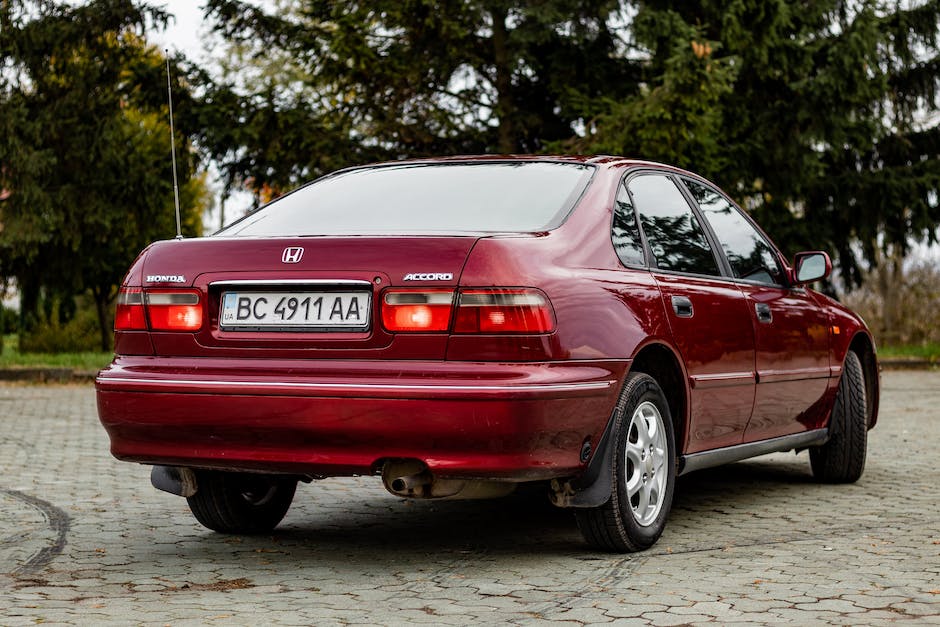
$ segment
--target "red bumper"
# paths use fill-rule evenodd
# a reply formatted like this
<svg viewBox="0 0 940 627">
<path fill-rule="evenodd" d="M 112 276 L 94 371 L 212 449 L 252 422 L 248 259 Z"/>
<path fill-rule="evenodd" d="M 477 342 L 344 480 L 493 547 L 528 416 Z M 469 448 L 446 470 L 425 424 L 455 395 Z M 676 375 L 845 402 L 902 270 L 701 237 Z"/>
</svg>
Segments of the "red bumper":
<svg viewBox="0 0 940 627">
<path fill-rule="evenodd" d="M 99 418 L 111 437 L 111 452 L 119 459 L 145 463 L 335 476 L 372 473 L 384 458 L 414 458 L 424 461 L 437 475 L 518 480 L 535 480 L 574 475 L 584 468 L 579 456 L 585 438 L 596 443 L 614 406 L 628 361 L 529 363 L 393 362 L 296 361 L 123 357 L 99 374 L 96 382 Z"/>
</svg>

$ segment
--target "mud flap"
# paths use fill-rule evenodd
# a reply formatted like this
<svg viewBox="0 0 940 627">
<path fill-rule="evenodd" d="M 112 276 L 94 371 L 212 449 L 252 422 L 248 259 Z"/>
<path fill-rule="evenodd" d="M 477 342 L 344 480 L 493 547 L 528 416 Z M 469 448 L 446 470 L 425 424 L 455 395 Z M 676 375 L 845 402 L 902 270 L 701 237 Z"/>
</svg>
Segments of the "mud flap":
<svg viewBox="0 0 940 627">
<path fill-rule="evenodd" d="M 552 488 L 551 501 L 555 506 L 566 508 L 589 508 L 601 506 L 610 499 L 612 488 L 612 475 L 610 471 L 614 450 L 612 430 L 614 422 L 612 414 L 598 444 L 595 453 L 591 459 L 585 472 L 576 478 L 568 480 L 554 480 L 550 483 Z"/>
</svg>

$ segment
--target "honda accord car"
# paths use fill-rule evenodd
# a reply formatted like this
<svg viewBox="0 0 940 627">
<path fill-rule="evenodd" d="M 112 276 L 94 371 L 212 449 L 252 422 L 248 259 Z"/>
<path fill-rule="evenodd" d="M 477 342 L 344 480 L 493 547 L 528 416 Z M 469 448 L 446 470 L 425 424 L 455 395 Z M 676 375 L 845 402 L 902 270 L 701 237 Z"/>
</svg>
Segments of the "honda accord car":
<svg viewBox="0 0 940 627">
<path fill-rule="evenodd" d="M 874 342 L 862 319 L 835 301 L 806 287 L 831 273 L 826 252 L 799 252 L 789 262 L 749 216 L 715 185 L 694 174 L 661 164 L 613 157 L 465 157 L 385 163 L 341 170 L 301 187 L 207 237 L 153 243 L 134 261 L 119 291 L 115 320 L 115 359 L 96 378 L 99 415 L 118 459 L 150 465 L 153 486 L 184 497 L 198 522 L 221 533 L 267 533 L 284 518 L 300 481 L 373 474 L 397 497 L 422 499 L 497 498 L 524 482 L 541 482 L 555 505 L 572 509 L 587 544 L 606 551 L 637 551 L 651 546 L 664 531 L 678 475 L 771 452 L 807 449 L 813 475 L 825 483 L 855 482 L 864 470 L 867 433 L 877 419 L 879 380 Z"/>
</svg>

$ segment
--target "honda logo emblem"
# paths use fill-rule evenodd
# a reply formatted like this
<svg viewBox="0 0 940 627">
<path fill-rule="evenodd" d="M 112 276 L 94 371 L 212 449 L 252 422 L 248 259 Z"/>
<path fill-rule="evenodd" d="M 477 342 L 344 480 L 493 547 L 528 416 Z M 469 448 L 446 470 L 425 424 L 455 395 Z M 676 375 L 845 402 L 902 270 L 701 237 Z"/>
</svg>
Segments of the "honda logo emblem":
<svg viewBox="0 0 940 627">
<path fill-rule="evenodd" d="M 298 263 L 301 259 L 303 255 L 304 249 L 303 247 L 289 247 L 284 249 L 282 256 L 282 263 Z"/>
</svg>

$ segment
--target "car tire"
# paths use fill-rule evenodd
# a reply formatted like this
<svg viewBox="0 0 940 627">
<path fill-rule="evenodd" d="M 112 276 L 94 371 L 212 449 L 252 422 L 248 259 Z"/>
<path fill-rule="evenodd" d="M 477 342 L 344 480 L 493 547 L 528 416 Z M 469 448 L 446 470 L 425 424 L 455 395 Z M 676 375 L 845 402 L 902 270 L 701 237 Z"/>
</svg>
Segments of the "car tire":
<svg viewBox="0 0 940 627">
<path fill-rule="evenodd" d="M 856 353 L 848 351 L 843 366 L 843 370 L 829 425 L 829 440 L 822 446 L 810 448 L 810 457 L 813 474 L 818 481 L 829 483 L 849 483 L 857 481 L 862 475 L 865 464 L 867 448 L 867 404 L 865 379 L 860 359 Z"/>
<path fill-rule="evenodd" d="M 613 416 L 614 454 L 608 471 L 612 474 L 611 498 L 602 506 L 574 510 L 578 526 L 587 543 L 597 549 L 614 552 L 634 552 L 647 549 L 657 541 L 662 533 L 672 504 L 676 474 L 675 441 L 668 403 L 657 381 L 645 373 L 632 373 L 628 376 Z"/>
<path fill-rule="evenodd" d="M 209 529 L 226 534 L 257 534 L 271 531 L 280 523 L 291 505 L 297 484 L 296 479 L 273 475 L 211 471 L 198 471 L 196 476 L 197 492 L 186 500 L 196 520 Z"/>
</svg>

